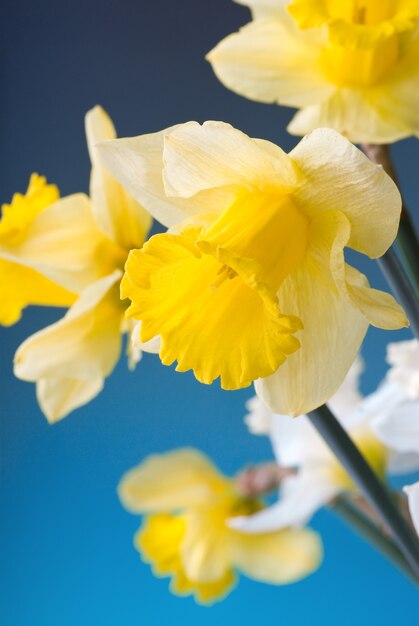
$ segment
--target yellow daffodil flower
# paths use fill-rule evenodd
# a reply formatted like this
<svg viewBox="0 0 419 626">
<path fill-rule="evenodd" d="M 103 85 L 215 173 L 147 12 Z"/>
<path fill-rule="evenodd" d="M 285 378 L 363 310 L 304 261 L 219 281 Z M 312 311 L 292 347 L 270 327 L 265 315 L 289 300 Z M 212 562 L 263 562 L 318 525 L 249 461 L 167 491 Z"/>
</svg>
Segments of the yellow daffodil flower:
<svg viewBox="0 0 419 626">
<path fill-rule="evenodd" d="M 150 457 L 123 477 L 119 487 L 119 493 L 122 503 L 130 512 L 146 515 L 143 525 L 135 537 L 135 545 L 144 560 L 151 563 L 155 576 L 171 577 L 170 591 L 178 595 L 193 595 L 198 603 L 211 604 L 228 594 L 236 582 L 236 571 L 256 580 L 279 585 L 297 581 L 317 569 L 322 559 L 322 549 L 319 537 L 309 529 L 288 528 L 275 533 L 247 534 L 231 529 L 226 522 L 231 516 L 250 514 L 263 507 L 259 502 L 241 497 L 236 491 L 233 481 L 220 474 L 204 455 L 193 449 L 180 449 L 164 454 Z"/>
<path fill-rule="evenodd" d="M 83 245 L 85 257 L 91 257 L 95 248 L 98 259 L 98 266 L 92 275 L 92 264 L 80 262 L 78 270 L 84 277 L 84 288 L 78 292 L 78 297 L 67 313 L 61 320 L 37 333 L 25 341 L 17 351 L 15 359 L 15 374 L 20 378 L 37 383 L 37 395 L 41 408 L 50 422 L 54 422 L 64 417 L 73 410 L 89 401 L 99 393 L 103 386 L 104 380 L 112 371 L 119 357 L 123 333 L 132 331 L 130 325 L 125 318 L 125 307 L 119 296 L 119 287 L 123 267 L 131 247 L 137 247 L 143 244 L 151 223 L 150 215 L 128 194 L 100 163 L 93 146 L 98 141 L 115 138 L 116 134 L 110 119 L 101 107 L 96 107 L 86 115 L 86 130 L 92 165 L 90 188 L 90 199 L 82 194 L 71 197 L 76 208 L 85 207 L 84 215 L 80 217 L 85 226 L 91 222 L 93 235 L 89 239 L 79 240 L 71 223 L 67 223 L 67 240 L 61 251 L 62 255 Z M 130 366 L 134 366 L 141 354 L 129 345 Z M 62 206 L 60 214 L 62 221 L 66 222 L 69 217 Z M 100 247 L 96 245 L 95 240 L 101 241 Z"/>
<path fill-rule="evenodd" d="M 258 378 L 258 391 L 273 410 L 295 415 L 311 410 L 326 401 L 338 389 L 356 355 L 369 323 L 390 330 L 408 324 L 403 312 L 390 295 L 370 288 L 366 277 L 344 262 L 345 245 L 374 258 L 383 255 L 396 236 L 401 205 L 399 193 L 390 178 L 344 138 L 330 129 L 317 130 L 303 140 L 289 155 L 268 141 L 253 139 L 222 122 L 189 123 L 156 134 L 106 142 L 99 147 L 111 172 L 156 218 L 172 229 L 151 238 L 141 250 L 131 251 L 121 287 L 123 296 L 132 300 L 126 315 L 141 321 L 140 335 L 142 342 L 161 337 L 160 358 L 167 366 L 177 360 L 177 371 L 192 370 L 200 382 L 210 383 L 219 376 L 224 389 L 242 388 Z"/>
<path fill-rule="evenodd" d="M 254 20 L 239 32 L 228 36 L 213 49 L 207 57 L 220 81 L 227 87 L 250 99 L 270 103 L 274 102 L 300 109 L 287 129 L 293 134 L 303 135 L 318 127 L 330 127 L 346 135 L 354 142 L 389 143 L 410 135 L 419 135 L 419 2 L 412 0 L 338 0 L 334 1 L 294 0 L 290 3 L 273 0 L 242 0 L 253 9 Z"/>
<path fill-rule="evenodd" d="M 103 239 L 93 226 L 81 193 L 59 201 L 59 193 L 56 186 L 47 184 L 44 177 L 33 174 L 26 194 L 15 193 L 10 205 L 3 205 L 0 223 L 0 282 L 1 290 L 0 313 L 0 324 L 11 325 L 20 319 L 22 309 L 28 305 L 68 306 L 75 302 L 77 290 L 84 287 L 86 278 L 80 270 L 86 265 L 88 278 L 93 279 L 99 275 L 95 255 L 102 247 Z M 72 231 L 77 238 L 77 244 L 70 250 L 67 246 L 67 238 L 70 222 Z M 84 247 L 89 240 L 89 251 Z"/>
</svg>

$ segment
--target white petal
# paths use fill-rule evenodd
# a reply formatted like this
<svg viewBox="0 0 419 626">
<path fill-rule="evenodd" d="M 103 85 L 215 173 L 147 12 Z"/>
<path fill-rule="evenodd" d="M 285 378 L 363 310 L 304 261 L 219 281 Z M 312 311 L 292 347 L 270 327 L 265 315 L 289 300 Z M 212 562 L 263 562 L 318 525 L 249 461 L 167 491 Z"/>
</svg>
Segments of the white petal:
<svg viewBox="0 0 419 626">
<path fill-rule="evenodd" d="M 246 407 L 249 412 L 245 417 L 244 420 L 250 432 L 255 435 L 269 435 L 271 432 L 273 414 L 257 396 L 255 396 L 246 401 Z"/>
<path fill-rule="evenodd" d="M 409 509 L 416 531 L 419 536 L 419 482 L 405 487 L 404 490 L 408 497 Z"/>
<path fill-rule="evenodd" d="M 387 344 L 387 360 L 391 367 L 388 373 L 388 378 L 398 383 L 410 399 L 414 400 L 419 398 L 419 339 L 411 340 Z"/>
<path fill-rule="evenodd" d="M 419 453 L 419 401 L 406 401 L 389 411 L 388 406 L 384 408 L 384 411 L 379 413 L 372 422 L 371 426 L 377 437 L 389 447 L 401 452 L 414 452 Z"/>
<path fill-rule="evenodd" d="M 304 525 L 314 514 L 317 510 L 331 501 L 339 493 L 339 488 L 326 479 L 322 472 L 310 467 L 307 471 L 295 477 L 288 478 L 284 483 L 280 500 L 274 505 L 251 516 L 243 516 L 229 519 L 228 523 L 230 527 L 250 533 L 270 532 L 291 526 Z"/>
</svg>

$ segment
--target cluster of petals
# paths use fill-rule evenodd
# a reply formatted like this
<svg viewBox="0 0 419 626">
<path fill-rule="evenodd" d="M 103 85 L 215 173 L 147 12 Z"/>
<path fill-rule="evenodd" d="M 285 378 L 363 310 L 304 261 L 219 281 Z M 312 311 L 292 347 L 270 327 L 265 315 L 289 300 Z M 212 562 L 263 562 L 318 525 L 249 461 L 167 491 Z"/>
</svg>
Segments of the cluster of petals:
<svg viewBox="0 0 419 626">
<path fill-rule="evenodd" d="M 340 389 L 327 403 L 382 481 L 389 475 L 401 475 L 419 470 L 419 393 L 412 394 L 412 384 L 417 375 L 419 364 L 419 344 L 417 340 L 388 344 L 388 360 L 391 364 L 391 368 L 376 392 L 363 398 L 358 390 L 358 381 L 362 368 L 361 360 L 357 359 Z M 279 501 L 271 507 L 248 518 L 240 517 L 230 521 L 233 527 L 251 532 L 271 531 L 286 526 L 289 519 L 307 522 L 318 509 L 329 503 L 339 494 L 357 492 L 354 484 L 305 416 L 295 420 L 286 415 L 272 414 L 256 396 L 249 401 L 249 413 L 245 420 L 253 434 L 269 434 L 278 463 L 282 466 L 295 468 L 295 475 L 285 478 L 281 485 Z M 413 521 L 419 522 L 418 494 L 419 483 L 407 488 Z"/>
<path fill-rule="evenodd" d="M 241 497 L 235 490 L 234 481 L 223 476 L 203 454 L 193 449 L 186 448 L 150 457 L 123 477 L 119 486 L 119 493 L 122 503 L 130 512 L 145 515 L 142 526 L 135 536 L 135 545 L 144 561 L 151 563 L 155 576 L 171 578 L 170 590 L 177 595 L 193 595 L 198 603 L 211 604 L 223 598 L 234 587 L 239 572 L 255 580 L 278 585 L 294 582 L 316 570 L 322 560 L 322 546 L 318 535 L 309 529 L 289 528 L 271 533 L 251 534 L 240 532 L 230 528 L 227 523 L 228 518 L 238 513 L 248 514 L 262 507 L 261 503 Z"/>
<path fill-rule="evenodd" d="M 224 85 L 241 95 L 257 101 L 282 104 L 300 109 L 287 128 L 292 134 L 303 135 L 318 127 L 327 126 L 346 134 L 353 142 L 388 143 L 419 133 L 419 1 L 413 0 L 236 0 L 251 8 L 253 20 L 237 33 L 227 36 L 207 55 L 217 76 Z"/>
<path fill-rule="evenodd" d="M 223 122 L 187 123 L 154 134 L 105 142 L 97 147 L 111 174 L 169 231 L 151 237 L 141 249 L 130 252 L 121 286 L 122 296 L 131 300 L 127 315 L 141 322 L 137 336 L 144 342 L 159 338 L 161 362 L 168 365 L 176 361 L 178 371 L 192 370 L 199 381 L 209 384 L 219 376 L 223 389 L 243 388 L 256 379 L 258 392 L 274 411 L 295 415 L 307 412 L 325 402 L 341 384 L 358 351 L 369 324 L 391 330 L 408 324 L 403 311 L 390 295 L 370 288 L 366 277 L 344 261 L 345 246 L 374 258 L 383 255 L 397 234 L 401 203 L 396 186 L 381 168 L 373 164 L 345 138 L 331 129 L 318 129 L 302 140 L 288 155 L 269 141 L 251 138 Z"/>
<path fill-rule="evenodd" d="M 95 107 L 86 115 L 86 131 L 92 166 L 90 185 L 90 197 L 82 193 L 74 194 L 59 200 L 53 196 L 42 211 L 33 211 L 34 184 L 40 185 L 40 179 L 33 178 L 27 196 L 15 198 L 9 212 L 5 213 L 0 229 L 0 258 L 20 263 L 19 274 L 26 283 L 16 283 L 26 303 L 71 306 L 62 319 L 29 337 L 18 349 L 15 358 L 15 373 L 19 378 L 37 383 L 37 399 L 49 422 L 55 422 L 96 396 L 103 387 L 104 380 L 112 371 L 120 355 L 123 332 L 130 330 L 125 317 L 125 308 L 119 297 L 119 285 L 130 248 L 142 245 L 151 223 L 150 216 L 119 184 L 103 167 L 92 147 L 98 141 L 115 138 L 116 134 L 110 119 L 101 107 Z M 8 223 L 19 219 L 24 226 L 18 238 Z M 2 243 L 7 224 L 8 245 Z M 139 359 L 139 354 L 130 353 L 132 363 Z M 31 278 L 36 269 L 40 277 Z M 1 271 L 6 261 L 0 260 Z M 47 280 L 53 281 L 54 292 Z M 31 295 L 36 289 L 36 298 Z M 54 294 L 55 302 L 49 297 Z"/>
</svg>

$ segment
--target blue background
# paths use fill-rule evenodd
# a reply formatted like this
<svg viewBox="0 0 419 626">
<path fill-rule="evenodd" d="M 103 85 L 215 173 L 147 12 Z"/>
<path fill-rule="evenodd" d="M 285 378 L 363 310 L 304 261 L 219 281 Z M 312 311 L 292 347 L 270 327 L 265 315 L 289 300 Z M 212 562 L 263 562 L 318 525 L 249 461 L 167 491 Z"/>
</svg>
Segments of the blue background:
<svg viewBox="0 0 419 626">
<path fill-rule="evenodd" d="M 131 626 L 150 623 L 215 624 L 268 622 L 302 626 L 310 623 L 326 625 L 414 624 L 418 608 L 415 588 L 327 510 L 316 515 L 313 525 L 324 535 L 325 561 L 319 572 L 297 585 L 282 587 L 265 586 L 242 578 L 238 589 L 222 603 L 208 609 L 169 595 L 167 581 L 155 579 L 132 547 L 132 537 L 140 521 L 120 507 L 115 489 L 121 475 L 148 454 L 190 444 L 203 450 L 227 473 L 233 473 L 248 463 L 272 458 L 267 439 L 250 436 L 243 425 L 244 402 L 252 393 L 251 389 L 228 393 L 198 384 L 190 374 L 179 374 L 161 365 L 156 357 L 146 355 L 133 375 L 122 359 L 99 398 L 55 426 L 48 426 L 37 405 L 33 386 L 12 377 L 13 352 L 25 337 L 60 317 L 61 311 L 30 308 L 15 327 L 0 330 L 1 484 L 1 591 L 0 622 L 5 626 Z M 273 139 L 288 151 L 297 142 L 284 131 L 292 111 L 244 100 L 222 88 L 203 57 L 221 38 L 248 21 L 248 10 L 227 0 L 127 0 L 51 1 L 5 0 L 0 11 L 0 44 L 2 60 L 0 201 L 9 201 L 14 191 L 24 191 L 31 171 L 37 171 L 58 184 L 63 195 L 88 189 L 89 166 L 83 130 L 83 114 L 100 102 L 110 113 L 121 136 L 151 132 L 187 120 L 223 119 L 253 136 Z M 410 337 L 408 331 L 389 333 L 371 330 L 363 347 L 368 366 L 363 382 L 363 391 L 371 391 L 383 375 L 385 342 Z M 410 205 L 418 206 L 418 143 L 411 139 L 393 147 L 403 188 Z M 361 259 L 358 265 L 378 288 L 386 287 L 374 263 Z"/>
</svg>

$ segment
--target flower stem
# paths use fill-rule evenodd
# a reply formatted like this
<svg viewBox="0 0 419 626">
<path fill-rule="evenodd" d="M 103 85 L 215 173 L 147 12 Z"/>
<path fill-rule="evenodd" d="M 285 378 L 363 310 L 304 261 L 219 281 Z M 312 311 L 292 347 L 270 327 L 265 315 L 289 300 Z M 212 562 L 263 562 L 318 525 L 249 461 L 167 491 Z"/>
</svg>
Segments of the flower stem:
<svg viewBox="0 0 419 626">
<path fill-rule="evenodd" d="M 341 518 L 373 546 L 379 552 L 384 556 L 404 574 L 413 584 L 418 585 L 419 581 L 407 563 L 400 551 L 391 540 L 384 536 L 378 527 L 353 503 L 344 496 L 339 496 L 333 503 L 331 507 Z"/>
<path fill-rule="evenodd" d="M 413 334 L 419 339 L 419 299 L 412 288 L 405 271 L 394 250 L 391 247 L 381 258 L 377 259 L 379 265 L 391 289 L 403 307 L 409 320 Z"/>
<path fill-rule="evenodd" d="M 387 491 L 349 436 L 326 405 L 324 405 L 308 414 L 310 421 L 326 442 L 366 499 L 377 512 L 388 527 L 393 537 L 395 543 L 409 564 L 416 577 L 419 579 L 419 540 L 394 505 Z"/>
<path fill-rule="evenodd" d="M 396 243 L 401 255 L 403 261 L 409 273 L 417 295 L 419 295 L 419 241 L 412 222 L 409 211 L 403 198 L 402 212 L 401 215 L 399 231 L 397 236 Z M 362 147 L 366 155 L 375 163 L 383 166 L 383 168 L 399 187 L 398 177 L 391 158 L 389 145 L 363 144 Z"/>
</svg>

